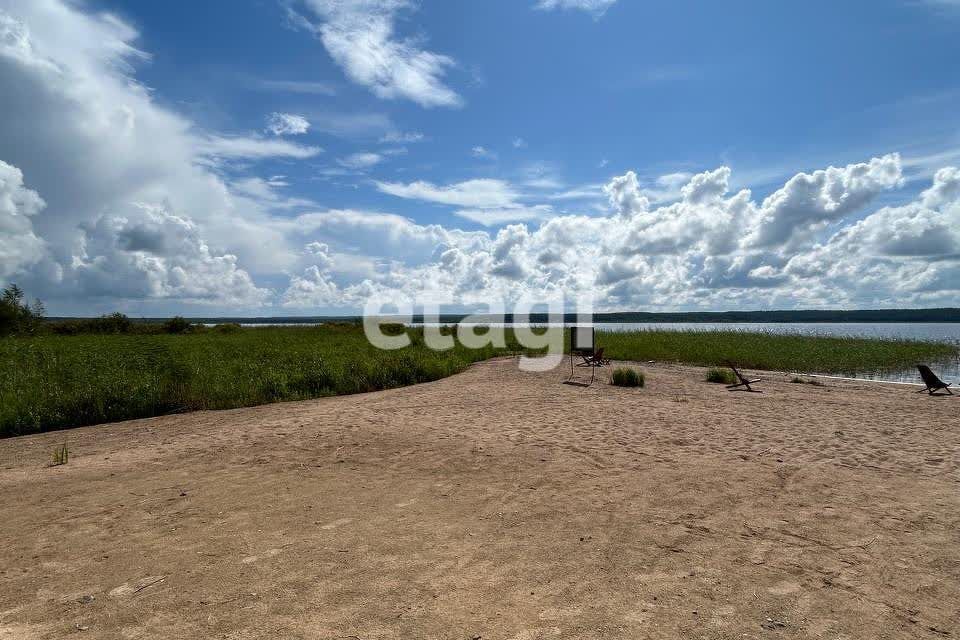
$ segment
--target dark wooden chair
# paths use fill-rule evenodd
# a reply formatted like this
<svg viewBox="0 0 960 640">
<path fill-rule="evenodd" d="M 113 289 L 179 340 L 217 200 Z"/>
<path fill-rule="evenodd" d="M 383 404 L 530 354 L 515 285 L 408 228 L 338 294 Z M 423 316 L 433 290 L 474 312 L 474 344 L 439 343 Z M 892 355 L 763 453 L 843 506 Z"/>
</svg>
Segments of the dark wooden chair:
<svg viewBox="0 0 960 640">
<path fill-rule="evenodd" d="M 604 348 L 602 347 L 591 353 L 587 353 L 581 352 L 580 355 L 582 361 L 575 366 L 582 367 L 602 367 L 610 364 L 610 360 L 604 358 Z"/>
<path fill-rule="evenodd" d="M 604 348 L 594 348 L 593 335 L 592 327 L 590 332 L 585 345 L 578 344 L 576 337 L 576 333 L 572 331 L 572 338 L 570 356 L 571 369 L 569 377 L 565 383 L 577 386 L 590 386 L 595 379 L 596 369 L 602 367 L 609 365 L 610 361 L 604 357 Z M 574 377 L 575 371 L 574 367 L 589 367 L 591 371 L 591 377 L 589 383 L 574 382 Z M 574 362 L 575 356 L 579 356 L 580 362 L 575 365 Z"/>
<path fill-rule="evenodd" d="M 728 363 L 729 368 L 731 368 L 735 375 L 738 381 L 736 384 L 729 385 L 725 386 L 728 390 L 732 390 L 743 387 L 749 392 L 754 392 L 761 393 L 761 391 L 752 389 L 751 385 L 761 382 L 761 379 L 750 380 L 743 376 L 733 363 Z"/>
<path fill-rule="evenodd" d="M 937 390 L 942 390 L 946 391 L 948 395 L 953 395 L 950 389 L 951 383 L 945 383 L 935 374 L 931 370 L 927 365 L 918 364 L 917 366 L 921 378 L 926 386 L 926 388 L 919 391 L 919 393 L 927 392 L 932 396 Z"/>
</svg>

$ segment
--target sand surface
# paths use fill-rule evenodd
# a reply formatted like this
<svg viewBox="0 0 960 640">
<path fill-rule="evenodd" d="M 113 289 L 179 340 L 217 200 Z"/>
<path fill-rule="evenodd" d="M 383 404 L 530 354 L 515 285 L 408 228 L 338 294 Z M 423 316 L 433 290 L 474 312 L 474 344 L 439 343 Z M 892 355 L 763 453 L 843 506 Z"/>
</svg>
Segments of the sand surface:
<svg viewBox="0 0 960 640">
<path fill-rule="evenodd" d="M 784 374 L 763 374 L 762 394 L 737 393 L 703 382 L 703 369 L 646 364 L 647 388 L 633 391 L 597 382 L 588 388 L 560 384 L 566 372 L 522 373 L 514 360 L 496 360 L 440 382 L 364 395 L 148 419 L 0 441 L 0 639 L 66 638 L 250 639 L 391 638 L 512 639 L 563 638 L 960 638 L 960 397 L 928 397 L 904 386 L 828 380 L 824 388 L 790 383 Z M 67 466 L 48 467 L 53 448 L 67 439 L 72 455 Z"/>
</svg>

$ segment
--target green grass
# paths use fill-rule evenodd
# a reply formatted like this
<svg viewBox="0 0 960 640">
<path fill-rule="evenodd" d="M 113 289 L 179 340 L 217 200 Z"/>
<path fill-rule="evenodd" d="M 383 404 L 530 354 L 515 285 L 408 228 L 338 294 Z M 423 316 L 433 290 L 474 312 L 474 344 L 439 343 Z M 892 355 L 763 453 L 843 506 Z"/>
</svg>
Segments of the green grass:
<svg viewBox="0 0 960 640">
<path fill-rule="evenodd" d="M 68 463 L 69 459 L 69 450 L 66 442 L 63 445 L 54 450 L 52 457 L 52 466 L 60 466 Z"/>
<path fill-rule="evenodd" d="M 643 373 L 639 372 L 634 369 L 625 367 L 620 367 L 613 370 L 611 378 L 611 384 L 616 386 L 627 387 L 644 387 L 645 381 Z"/>
<path fill-rule="evenodd" d="M 957 347 L 950 344 L 920 341 L 777 334 L 757 332 L 727 331 L 687 331 L 646 330 L 627 333 L 597 331 L 597 345 L 605 347 L 605 357 L 619 360 L 679 362 L 704 366 L 720 366 L 729 361 L 745 368 L 779 371 L 852 375 L 909 369 L 918 363 L 951 360 L 957 356 Z"/>
<path fill-rule="evenodd" d="M 355 325 L 326 325 L 319 327 L 229 329 L 182 335 L 106 335 L 48 336 L 0 339 L 0 437 L 193 410 L 234 408 L 282 401 L 372 391 L 439 379 L 461 371 L 471 363 L 520 348 L 509 334 L 507 349 L 468 350 L 460 346 L 442 353 L 425 348 L 421 331 L 410 330 L 414 345 L 395 351 L 380 351 L 368 343 L 361 328 Z"/>
<path fill-rule="evenodd" d="M 194 410 L 242 407 L 281 401 L 371 391 L 439 379 L 464 370 L 470 363 L 523 350 L 508 330 L 506 348 L 467 349 L 460 345 L 441 353 L 424 347 L 422 330 L 409 330 L 414 344 L 398 351 L 380 351 L 368 343 L 359 325 L 333 324 L 318 327 L 241 328 L 233 324 L 181 334 L 110 334 L 46 335 L 0 338 L 0 437 Z M 636 361 L 656 360 L 715 366 L 729 359 L 746 368 L 788 371 L 850 374 L 909 368 L 919 361 L 939 362 L 956 356 L 955 346 L 924 342 L 779 335 L 756 333 L 657 330 L 628 333 L 598 332 L 597 341 L 609 358 Z"/>
</svg>

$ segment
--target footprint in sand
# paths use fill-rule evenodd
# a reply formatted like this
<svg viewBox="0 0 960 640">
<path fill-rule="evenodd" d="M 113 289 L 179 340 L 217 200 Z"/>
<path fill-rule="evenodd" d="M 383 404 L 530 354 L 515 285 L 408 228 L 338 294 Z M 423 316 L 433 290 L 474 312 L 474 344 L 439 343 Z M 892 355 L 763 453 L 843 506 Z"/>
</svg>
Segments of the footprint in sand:
<svg viewBox="0 0 960 640">
<path fill-rule="evenodd" d="M 108 592 L 108 596 L 115 598 L 129 597 L 165 580 L 165 576 L 148 576 L 138 580 L 125 583 L 115 588 Z"/>
<path fill-rule="evenodd" d="M 324 530 L 331 530 L 352 522 L 352 518 L 340 518 L 329 523 L 321 526 L 320 528 Z"/>
<path fill-rule="evenodd" d="M 797 583 L 789 581 L 781 581 L 767 589 L 768 592 L 774 595 L 788 595 L 800 591 L 801 585 Z"/>
<path fill-rule="evenodd" d="M 576 617 L 581 615 L 583 609 L 572 607 L 567 608 L 552 608 L 544 609 L 539 615 L 540 620 L 557 620 Z"/>
<path fill-rule="evenodd" d="M 561 634 L 561 629 L 557 627 L 550 627 L 548 628 L 541 628 L 524 630 L 511 637 L 510 640 L 538 640 L 544 638 L 557 636 Z"/>
<path fill-rule="evenodd" d="M 0 640 L 23 640 L 43 637 L 42 632 L 47 631 L 46 626 L 36 625 L 25 625 L 10 623 L 0 623 Z"/>
<path fill-rule="evenodd" d="M 266 558 L 273 557 L 279 554 L 281 550 L 276 548 L 272 548 L 263 553 L 261 556 L 249 556 L 242 559 L 242 563 L 247 564 L 251 564 L 261 559 Z"/>
</svg>

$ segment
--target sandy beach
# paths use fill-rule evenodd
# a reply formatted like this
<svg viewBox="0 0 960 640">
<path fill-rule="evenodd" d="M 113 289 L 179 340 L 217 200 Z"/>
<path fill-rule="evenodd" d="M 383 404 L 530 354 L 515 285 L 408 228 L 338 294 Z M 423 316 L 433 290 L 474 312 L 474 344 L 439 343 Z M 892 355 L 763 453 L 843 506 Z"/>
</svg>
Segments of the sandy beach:
<svg viewBox="0 0 960 640">
<path fill-rule="evenodd" d="M 646 389 L 623 389 L 604 384 L 604 371 L 590 388 L 562 384 L 567 370 L 529 374 L 507 359 L 484 362 L 442 381 L 383 392 L 225 411 L 175 415 L 0 441 L 0 639 L 81 638 L 288 639 L 468 638 L 529 640 L 540 638 L 943 638 L 960 636 L 960 397 L 929 397 L 908 386 L 829 380 L 822 387 L 791 383 L 785 374 L 761 373 L 763 393 L 731 392 L 705 381 L 703 368 L 645 364 Z M 72 454 L 67 465 L 49 467 L 53 449 L 66 441 Z"/>
</svg>

